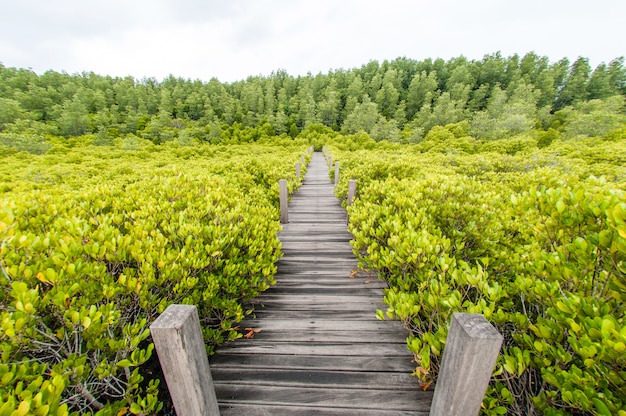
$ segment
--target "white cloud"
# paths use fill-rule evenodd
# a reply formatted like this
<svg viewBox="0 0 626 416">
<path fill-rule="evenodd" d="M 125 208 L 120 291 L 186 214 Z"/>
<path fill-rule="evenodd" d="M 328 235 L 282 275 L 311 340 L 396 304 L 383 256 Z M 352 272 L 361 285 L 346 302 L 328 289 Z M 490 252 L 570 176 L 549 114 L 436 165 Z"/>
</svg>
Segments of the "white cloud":
<svg viewBox="0 0 626 416">
<path fill-rule="evenodd" d="M 274 0 L 138 0 L 130 2 L 122 0 L 56 0 L 21 0 L 3 5 L 0 17 L 0 62 L 7 66 L 30 67 L 39 72 L 51 69 L 71 72 L 90 71 L 111 75 L 161 78 L 170 75 L 207 80 L 214 76 L 223 81 L 232 81 L 281 69 L 296 75 L 360 66 L 373 59 L 382 60 L 405 56 L 412 59 L 466 57 L 476 59 L 499 50 L 505 55 L 534 51 L 551 59 L 589 57 L 593 66 L 625 54 L 621 20 L 626 11 L 626 3 L 619 0 L 572 1 L 560 0 L 529 0 L 523 3 L 494 0 L 387 0 L 383 2 L 370 0 L 318 1 Z"/>
</svg>

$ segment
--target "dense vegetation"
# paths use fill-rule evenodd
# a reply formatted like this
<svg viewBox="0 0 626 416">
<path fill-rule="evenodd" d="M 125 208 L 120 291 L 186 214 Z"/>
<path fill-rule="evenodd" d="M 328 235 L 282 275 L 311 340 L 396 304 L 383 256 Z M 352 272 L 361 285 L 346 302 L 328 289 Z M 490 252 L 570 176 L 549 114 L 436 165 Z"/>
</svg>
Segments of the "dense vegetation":
<svg viewBox="0 0 626 416">
<path fill-rule="evenodd" d="M 0 344 L 0 414 L 152 414 L 163 406 L 145 364 L 154 359 L 147 326 L 170 303 L 193 303 L 199 307 L 208 349 L 240 335 L 235 326 L 248 312 L 245 302 L 272 285 L 279 255 L 277 197 L 277 179 L 287 177 L 292 191 L 300 184 L 293 167 L 312 143 L 319 151 L 323 144 L 343 168 L 337 194 L 344 199 L 350 177 L 359 180 L 358 202 L 349 209 L 355 251 L 363 268 L 376 270 L 389 284 L 380 318 L 400 318 L 409 329 L 408 348 L 416 355 L 416 376 L 425 388 L 435 380 L 452 311 L 482 312 L 506 337 L 483 408 L 484 414 L 626 414 L 626 330 L 624 324 L 626 237 L 626 71 L 621 58 L 592 70 L 586 59 L 552 63 L 531 53 L 523 57 L 490 55 L 477 62 L 465 59 L 413 61 L 404 58 L 314 76 L 294 77 L 282 72 L 230 84 L 169 78 L 162 81 L 50 72 L 38 75 L 31 71 L 0 66 Z"/>
<path fill-rule="evenodd" d="M 151 79 L 115 78 L 88 73 L 70 75 L 51 71 L 38 75 L 29 70 L 0 67 L 0 131 L 37 136 L 58 135 L 66 137 L 94 134 L 98 143 L 108 143 L 115 138 L 135 135 L 159 143 L 174 139 L 184 142 L 201 141 L 256 140 L 264 133 L 269 136 L 287 134 L 293 137 L 310 124 L 321 124 L 338 131 L 353 133 L 363 130 L 377 140 L 400 142 L 419 142 L 432 127 L 469 120 L 473 137 L 495 139 L 526 132 L 536 127 L 557 127 L 570 111 L 595 112 L 598 106 L 579 107 L 590 100 L 601 100 L 626 94 L 626 71 L 622 57 L 591 69 L 587 59 L 581 57 L 571 64 L 565 59 L 551 64 L 548 58 L 529 53 L 522 57 L 516 55 L 506 58 L 494 53 L 477 62 L 461 57 L 447 61 L 441 59 L 418 61 L 402 58 L 381 63 L 373 61 L 357 69 L 335 71 L 323 74 L 293 77 L 280 70 L 266 77 L 259 76 L 226 85 L 215 79 L 206 82 L 170 77 L 161 82 Z M 581 126 L 569 126 L 572 134 Z"/>
<path fill-rule="evenodd" d="M 0 290 L 1 314 L 0 414 L 67 414 L 68 410 L 82 414 L 100 410 L 100 414 L 153 414 L 163 405 L 157 400 L 158 382 L 140 367 L 150 359 L 153 348 L 147 326 L 172 302 L 197 305 L 209 352 L 214 346 L 242 335 L 235 327 L 249 311 L 245 303 L 274 283 L 275 264 L 280 255 L 277 179 L 287 178 L 292 191 L 300 184 L 293 165 L 306 153 L 307 145 L 290 142 L 283 145 L 211 146 L 181 147 L 177 145 L 156 146 L 149 141 L 122 141 L 112 147 L 54 145 L 44 156 L 21 153 L 5 155 L 0 166 L 2 202 L 0 213 Z"/>
<path fill-rule="evenodd" d="M 345 199 L 348 179 L 357 179 L 359 190 L 357 202 L 348 209 L 354 249 L 362 268 L 374 270 L 390 284 L 384 295 L 388 310 L 378 312 L 380 318 L 400 318 L 409 330 L 408 347 L 415 354 L 416 368 L 414 374 L 425 389 L 436 379 L 451 316 L 455 312 L 482 313 L 506 338 L 483 408 L 484 414 L 549 415 L 583 414 L 626 415 L 626 303 L 626 138 L 622 127 L 618 141 L 608 137 L 558 140 L 540 149 L 535 140 L 515 138 L 482 142 L 468 136 L 462 123 L 431 130 L 425 141 L 415 146 L 380 144 L 363 135 L 332 138 L 333 132 L 327 132 L 328 153 L 341 164 L 341 180 L 336 193 Z"/>
</svg>

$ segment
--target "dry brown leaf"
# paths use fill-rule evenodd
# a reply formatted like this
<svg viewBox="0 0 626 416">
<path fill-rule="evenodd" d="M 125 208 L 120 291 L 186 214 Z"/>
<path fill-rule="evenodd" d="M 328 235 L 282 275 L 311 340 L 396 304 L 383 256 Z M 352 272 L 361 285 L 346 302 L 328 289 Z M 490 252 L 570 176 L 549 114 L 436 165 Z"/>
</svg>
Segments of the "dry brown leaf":
<svg viewBox="0 0 626 416">
<path fill-rule="evenodd" d="M 253 338 L 256 333 L 261 332 L 261 329 L 259 328 L 245 328 L 246 331 L 249 331 L 243 336 L 248 339 L 249 339 Z"/>
<path fill-rule="evenodd" d="M 420 383 L 420 387 L 421 387 L 423 391 L 425 391 L 429 388 L 432 383 L 432 381 L 427 381 L 429 382 L 422 382 Z"/>
<path fill-rule="evenodd" d="M 358 269 L 352 269 L 352 270 L 349 277 L 352 279 L 354 279 L 356 276 L 358 271 L 356 270 Z"/>
</svg>

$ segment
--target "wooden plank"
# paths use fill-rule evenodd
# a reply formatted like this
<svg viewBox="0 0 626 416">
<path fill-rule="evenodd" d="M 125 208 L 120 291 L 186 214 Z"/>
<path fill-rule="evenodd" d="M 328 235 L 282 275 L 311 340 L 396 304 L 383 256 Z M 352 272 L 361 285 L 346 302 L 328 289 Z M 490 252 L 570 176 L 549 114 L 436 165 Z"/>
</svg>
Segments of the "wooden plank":
<svg viewBox="0 0 626 416">
<path fill-rule="evenodd" d="M 382 296 L 378 299 L 368 293 L 362 294 L 356 294 L 352 297 L 335 293 L 328 294 L 292 294 L 287 297 L 277 294 L 269 294 L 255 302 L 261 303 L 267 308 L 274 308 L 278 309 L 287 307 L 299 310 L 310 310 L 312 309 L 321 310 L 327 309 L 339 311 L 348 309 L 353 310 L 374 305 L 375 307 L 384 306 L 382 302 Z"/>
<path fill-rule="evenodd" d="M 338 288 L 334 287 L 316 287 L 312 286 L 306 289 L 306 293 L 323 295 L 324 294 L 332 294 L 337 292 Z M 295 287 L 284 288 L 276 289 L 272 292 L 280 293 L 286 295 L 299 294 L 304 292 L 304 289 Z M 362 286 L 361 288 L 352 288 L 348 287 L 347 289 L 357 294 L 365 294 L 370 293 L 372 289 L 366 286 Z M 256 302 L 262 304 L 262 297 Z"/>
<path fill-rule="evenodd" d="M 399 360 L 383 357 L 361 356 L 357 357 L 353 356 L 342 357 L 336 356 L 327 356 L 322 359 L 318 356 L 304 354 L 300 355 L 267 354 L 251 356 L 228 352 L 219 348 L 216 355 L 210 358 L 211 368 L 236 368 L 242 370 L 253 368 L 296 369 L 323 369 L 339 371 L 352 371 L 356 368 L 362 368 L 368 371 L 381 371 L 410 373 L 414 369 L 409 360 Z"/>
<path fill-rule="evenodd" d="M 366 331 L 374 331 L 383 330 L 389 327 L 392 322 L 374 320 L 370 322 L 355 321 L 353 322 L 342 320 L 317 319 L 303 320 L 279 319 L 264 320 L 254 319 L 247 319 L 243 324 L 250 327 L 256 327 L 263 328 L 267 330 L 277 330 L 286 329 L 299 331 L 318 330 L 333 330 L 340 331 L 345 330 Z"/>
<path fill-rule="evenodd" d="M 375 316 L 373 311 L 376 309 L 386 309 L 386 305 L 379 301 L 373 300 L 365 302 L 354 302 L 342 303 L 339 301 L 330 301 L 311 303 L 301 303 L 273 302 L 270 300 L 262 302 L 262 308 L 274 310 L 278 312 L 284 311 L 293 312 L 299 311 L 327 313 L 332 317 L 334 313 L 346 312 L 348 313 L 352 312 L 357 313 L 357 312 L 364 313 L 371 319 Z M 261 308 L 254 308 L 259 313 Z"/>
<path fill-rule="evenodd" d="M 385 409 L 360 409 L 356 410 L 351 408 L 346 409 L 330 407 L 311 407 L 303 405 L 278 405 L 274 404 L 270 405 L 235 403 L 231 403 L 220 406 L 220 416 L 239 416 L 243 415 L 250 416 L 291 416 L 295 415 L 302 416 L 313 416 L 317 415 L 332 416 L 353 416 L 357 415 L 362 416 L 428 416 L 428 411 L 387 410 Z"/>
<path fill-rule="evenodd" d="M 277 403 L 289 405 L 306 405 L 312 407 L 326 407 L 356 409 L 397 410 L 407 410 L 428 411 L 427 401 L 432 396 L 432 392 L 411 391 L 407 390 L 401 391 L 366 389 L 304 388 L 220 384 L 216 384 L 216 393 L 223 398 L 222 403 L 227 404 L 231 403 L 244 402 L 261 405 Z"/>
<path fill-rule="evenodd" d="M 279 264 L 279 268 L 281 268 L 283 272 L 290 274 L 297 273 L 310 273 L 315 270 L 320 271 L 332 271 L 336 272 L 338 277 L 344 276 L 344 277 L 348 276 L 357 266 L 356 261 L 352 262 L 341 262 L 337 261 L 324 263 L 325 262 L 312 262 L 304 263 L 300 261 L 283 260 Z"/>
<path fill-rule="evenodd" d="M 386 390 L 405 390 L 407 383 L 414 383 L 416 390 L 419 388 L 417 380 L 406 374 L 391 372 L 383 372 L 351 371 L 316 370 L 306 369 L 297 370 L 289 369 L 248 369 L 244 370 L 229 368 L 213 369 L 212 374 L 216 384 L 266 385 L 288 387 L 302 387 L 317 388 L 321 387 L 334 388 L 370 389 L 382 387 Z"/>
<path fill-rule="evenodd" d="M 269 342 L 306 342 L 319 343 L 323 342 L 336 343 L 365 344 L 370 344 L 374 349 L 377 343 L 402 344 L 402 347 L 406 348 L 406 336 L 403 329 L 388 330 L 369 333 L 365 337 L 362 332 L 354 331 L 310 331 L 304 332 L 283 330 L 285 331 L 271 331 L 260 329 L 262 330 L 254 335 L 254 342 L 260 341 Z"/>
<path fill-rule="evenodd" d="M 302 354 L 307 355 L 334 356 L 357 356 L 361 357 L 368 356 L 381 357 L 379 356 L 394 357 L 408 357 L 406 344 L 397 344 L 391 343 L 377 344 L 375 348 L 370 345 L 347 343 L 335 343 L 331 342 L 319 343 L 299 342 L 286 343 L 266 342 L 258 340 L 248 343 L 243 341 L 231 343 L 221 348 L 231 353 L 250 354 L 263 354 L 267 353 L 276 354 L 291 354 L 295 355 Z M 367 336 L 365 332 L 360 332 L 361 336 Z"/>
<path fill-rule="evenodd" d="M 328 318 L 341 319 L 356 321 L 371 321 L 375 316 L 375 315 L 369 306 L 367 311 L 362 311 L 346 310 L 342 311 L 322 310 L 302 310 L 280 309 L 265 312 L 261 311 L 255 313 L 255 318 L 260 319 L 300 319 L 304 320 L 315 319 L 324 319 Z"/>
</svg>

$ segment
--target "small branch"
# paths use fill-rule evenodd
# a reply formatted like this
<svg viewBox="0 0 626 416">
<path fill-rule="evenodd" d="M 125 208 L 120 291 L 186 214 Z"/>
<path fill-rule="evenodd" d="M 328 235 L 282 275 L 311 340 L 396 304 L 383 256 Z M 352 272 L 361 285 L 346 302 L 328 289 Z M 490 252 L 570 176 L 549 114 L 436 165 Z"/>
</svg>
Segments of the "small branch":
<svg viewBox="0 0 626 416">
<path fill-rule="evenodd" d="M 87 389 L 85 385 L 81 384 L 81 385 L 77 386 L 79 394 L 85 399 L 87 400 L 90 406 L 97 410 L 100 410 L 104 407 L 103 404 L 98 401 Z"/>
<path fill-rule="evenodd" d="M 12 283 L 12 280 L 5 267 L 4 266 L 4 262 L 2 261 L 0 261 L 0 270 L 4 276 L 5 276 L 9 283 Z M 7 241 L 6 239 L 2 241 L 2 244 L 0 244 L 0 250 L 5 248 L 6 242 Z"/>
</svg>

